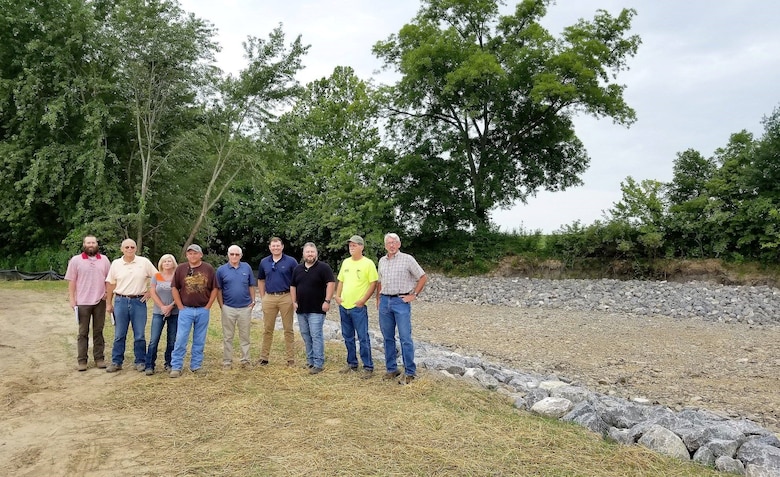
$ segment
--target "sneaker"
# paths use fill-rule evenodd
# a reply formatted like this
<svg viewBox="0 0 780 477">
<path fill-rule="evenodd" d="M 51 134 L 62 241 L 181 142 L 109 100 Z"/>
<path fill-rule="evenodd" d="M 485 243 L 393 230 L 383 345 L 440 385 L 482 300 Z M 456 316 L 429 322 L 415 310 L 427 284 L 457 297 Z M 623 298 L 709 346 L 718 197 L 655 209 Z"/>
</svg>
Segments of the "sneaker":
<svg viewBox="0 0 780 477">
<path fill-rule="evenodd" d="M 399 379 L 398 382 L 399 384 L 404 385 L 409 384 L 416 379 L 414 375 L 406 375 Z"/>
<path fill-rule="evenodd" d="M 304 370 L 305 369 L 309 370 L 315 367 L 315 366 L 309 363 L 307 363 L 302 366 Z"/>
<path fill-rule="evenodd" d="M 223 363 L 222 368 L 224 370 L 228 370 L 232 369 L 232 364 L 230 363 Z"/>
<path fill-rule="evenodd" d="M 257 363 L 257 366 L 265 366 L 269 364 L 269 361 L 264 359 L 260 359 Z"/>
<path fill-rule="evenodd" d="M 164 371 L 166 372 L 170 372 L 171 370 L 171 366 L 169 365 L 164 365 Z"/>
<path fill-rule="evenodd" d="M 147 368 L 145 371 L 145 375 L 150 376 L 154 374 L 154 369 L 150 368 Z"/>
<path fill-rule="evenodd" d="M 382 379 L 385 380 L 391 380 L 399 376 L 402 373 L 398 370 L 393 370 L 395 371 L 389 371 L 385 373 Z"/>
<path fill-rule="evenodd" d="M 370 379 L 373 375 L 373 370 L 374 369 L 364 368 L 362 372 L 361 377 L 363 379 Z"/>
<path fill-rule="evenodd" d="M 169 376 L 171 378 L 178 378 L 182 375 L 181 370 L 171 370 Z"/>
<path fill-rule="evenodd" d="M 144 372 L 146 368 L 144 363 L 138 363 L 136 364 L 135 365 L 135 369 L 139 372 Z"/>
<path fill-rule="evenodd" d="M 104 360 L 100 359 L 101 360 L 96 360 L 96 362 L 95 363 L 97 368 L 101 369 L 105 369 L 106 367 L 106 363 Z"/>
<path fill-rule="evenodd" d="M 77 370 L 80 372 L 86 371 L 87 369 L 87 363 L 85 362 L 79 362 L 77 366 Z"/>
<path fill-rule="evenodd" d="M 311 375 L 315 375 L 321 373 L 323 370 L 323 368 L 316 367 L 312 366 L 309 370 L 309 374 Z"/>
<path fill-rule="evenodd" d="M 244 362 L 241 362 L 241 369 L 249 369 L 251 365 L 250 362 L 246 361 L 242 361 Z"/>
<path fill-rule="evenodd" d="M 111 373 L 117 372 L 118 371 L 122 369 L 122 365 L 113 363 L 112 363 L 106 368 L 106 372 Z"/>
<path fill-rule="evenodd" d="M 207 371 L 202 368 L 200 368 L 192 370 L 192 373 L 196 375 L 197 376 L 202 377 L 207 375 Z"/>
<path fill-rule="evenodd" d="M 341 374 L 346 374 L 354 372 L 357 372 L 358 369 L 356 365 L 355 367 L 349 366 L 347 366 L 345 367 L 338 372 Z"/>
</svg>

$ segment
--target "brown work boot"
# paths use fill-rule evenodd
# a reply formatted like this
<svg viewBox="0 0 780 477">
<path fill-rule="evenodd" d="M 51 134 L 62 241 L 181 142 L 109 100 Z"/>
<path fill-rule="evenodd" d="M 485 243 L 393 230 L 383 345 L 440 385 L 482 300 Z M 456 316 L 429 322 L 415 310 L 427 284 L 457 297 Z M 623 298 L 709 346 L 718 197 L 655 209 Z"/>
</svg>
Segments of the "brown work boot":
<svg viewBox="0 0 780 477">
<path fill-rule="evenodd" d="M 101 359 L 96 359 L 95 362 L 96 367 L 100 369 L 105 369 L 107 366 L 105 360 Z"/>
<path fill-rule="evenodd" d="M 81 372 L 86 371 L 88 367 L 86 362 L 78 362 L 77 366 L 77 370 Z"/>
<path fill-rule="evenodd" d="M 399 376 L 402 373 L 398 370 L 397 370 L 385 373 L 382 379 L 385 380 L 391 380 Z"/>
</svg>

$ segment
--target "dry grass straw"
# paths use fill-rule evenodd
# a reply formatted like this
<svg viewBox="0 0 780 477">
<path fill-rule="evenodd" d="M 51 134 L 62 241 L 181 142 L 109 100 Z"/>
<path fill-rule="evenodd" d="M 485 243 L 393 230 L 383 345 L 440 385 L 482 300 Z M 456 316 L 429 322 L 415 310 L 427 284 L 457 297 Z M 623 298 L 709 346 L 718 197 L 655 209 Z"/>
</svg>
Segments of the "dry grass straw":
<svg viewBox="0 0 780 477">
<path fill-rule="evenodd" d="M 155 462 L 166 474 L 219 476 L 298 475 L 388 476 L 435 475 L 653 476 L 718 475 L 704 467 L 665 458 L 641 448 L 611 444 L 580 427 L 541 418 L 515 410 L 503 396 L 423 370 L 418 380 L 407 386 L 382 380 L 383 366 L 378 361 L 375 377 L 365 381 L 356 374 L 342 375 L 337 372 L 345 364 L 345 350 L 341 343 L 326 343 L 326 371 L 312 377 L 303 367 L 303 345 L 297 332 L 298 360 L 294 368 L 286 367 L 283 336 L 277 331 L 268 367 L 221 370 L 222 348 L 219 311 L 212 312 L 212 316 L 204 366 L 210 373 L 202 377 L 186 372 L 177 380 L 160 373 L 152 377 L 141 377 L 111 394 L 110 403 L 120 414 L 146 412 L 149 425 L 143 429 L 127 429 L 128 441 L 149 447 L 138 457 L 149 461 L 144 463 L 154 468 Z M 252 360 L 259 354 L 261 323 L 252 323 Z"/>
</svg>

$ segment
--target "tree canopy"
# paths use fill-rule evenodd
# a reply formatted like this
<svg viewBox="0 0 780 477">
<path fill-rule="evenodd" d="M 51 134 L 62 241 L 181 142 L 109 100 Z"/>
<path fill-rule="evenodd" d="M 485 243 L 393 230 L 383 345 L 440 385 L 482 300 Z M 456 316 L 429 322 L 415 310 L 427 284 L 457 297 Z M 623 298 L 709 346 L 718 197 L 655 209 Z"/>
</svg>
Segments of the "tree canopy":
<svg viewBox="0 0 780 477">
<path fill-rule="evenodd" d="M 616 74 L 627 68 L 627 62 L 636 52 L 641 39 L 628 34 L 635 11 L 627 8 L 614 16 L 600 9 L 591 21 L 581 20 L 565 29 L 557 39 L 539 24 L 551 0 L 525 0 L 518 3 L 513 13 L 501 15 L 499 0 L 424 0 L 417 16 L 396 34 L 374 45 L 374 53 L 385 62 L 385 66 L 403 75 L 389 92 L 395 139 L 405 153 L 400 162 L 402 193 L 407 203 L 405 208 L 421 217 L 424 229 L 488 225 L 490 209 L 524 201 L 540 189 L 561 190 L 580 183 L 580 177 L 590 160 L 572 125 L 572 116 L 579 113 L 612 118 L 615 122 L 628 125 L 635 120 L 635 113 L 623 100 L 624 85 L 615 83 Z M 434 171 L 446 184 L 435 184 L 429 170 Z"/>
</svg>

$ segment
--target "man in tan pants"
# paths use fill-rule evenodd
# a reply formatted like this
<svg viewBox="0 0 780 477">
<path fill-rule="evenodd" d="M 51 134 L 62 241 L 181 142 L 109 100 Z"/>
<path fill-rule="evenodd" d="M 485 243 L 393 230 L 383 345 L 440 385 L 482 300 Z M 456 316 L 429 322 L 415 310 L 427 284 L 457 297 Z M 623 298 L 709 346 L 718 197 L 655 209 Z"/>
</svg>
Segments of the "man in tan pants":
<svg viewBox="0 0 780 477">
<path fill-rule="evenodd" d="M 293 271 L 298 264 L 296 260 L 290 256 L 283 253 L 284 246 L 281 239 L 277 237 L 272 237 L 269 242 L 270 255 L 261 260 L 258 269 L 258 290 L 262 306 L 264 326 L 263 337 L 260 358 L 257 364 L 263 366 L 269 363 L 270 348 L 272 343 L 277 314 L 281 314 L 285 341 L 287 362 L 288 366 L 293 366 L 295 362 L 293 319 L 294 312 L 290 288 Z"/>
</svg>

